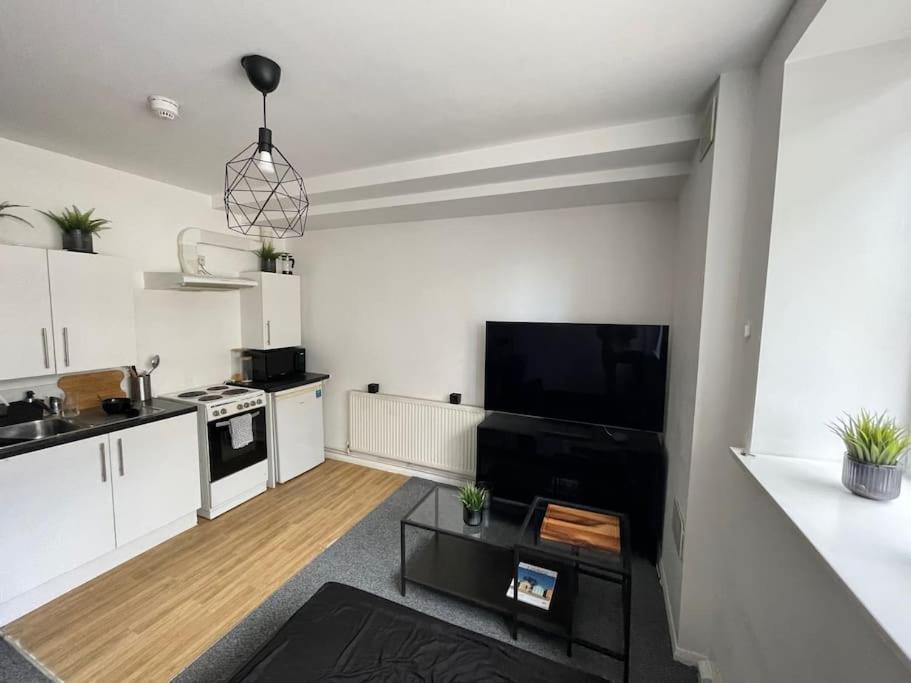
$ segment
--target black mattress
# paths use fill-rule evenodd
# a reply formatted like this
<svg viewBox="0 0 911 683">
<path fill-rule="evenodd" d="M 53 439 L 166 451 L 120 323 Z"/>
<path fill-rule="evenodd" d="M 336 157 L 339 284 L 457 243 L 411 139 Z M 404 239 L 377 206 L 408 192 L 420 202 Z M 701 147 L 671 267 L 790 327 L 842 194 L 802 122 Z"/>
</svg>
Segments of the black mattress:
<svg viewBox="0 0 911 683">
<path fill-rule="evenodd" d="M 512 646 L 472 632 L 355 588 L 337 583 L 325 583 L 233 677 L 231 681 L 473 681 L 520 681 L 524 683 L 591 682 L 604 680 Z"/>
</svg>

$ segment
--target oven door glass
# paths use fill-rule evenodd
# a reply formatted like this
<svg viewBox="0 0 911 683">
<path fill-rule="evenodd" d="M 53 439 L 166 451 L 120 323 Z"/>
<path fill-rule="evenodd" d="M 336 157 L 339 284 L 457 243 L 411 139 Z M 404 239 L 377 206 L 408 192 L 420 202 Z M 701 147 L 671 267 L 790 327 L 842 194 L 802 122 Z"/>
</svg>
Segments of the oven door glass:
<svg viewBox="0 0 911 683">
<path fill-rule="evenodd" d="M 230 430 L 230 417 L 208 422 L 208 431 L 210 474 L 210 482 L 216 481 L 248 467 L 267 458 L 266 425 L 265 409 L 260 408 L 237 415 L 252 414 L 252 424 L 253 438 L 252 442 L 238 449 L 233 448 Z"/>
</svg>

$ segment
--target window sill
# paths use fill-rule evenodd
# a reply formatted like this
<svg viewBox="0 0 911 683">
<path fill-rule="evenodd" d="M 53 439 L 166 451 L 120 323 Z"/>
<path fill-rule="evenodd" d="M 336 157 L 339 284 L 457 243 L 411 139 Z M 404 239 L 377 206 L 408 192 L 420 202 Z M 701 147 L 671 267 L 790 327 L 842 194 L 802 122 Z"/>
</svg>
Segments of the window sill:
<svg viewBox="0 0 911 683">
<path fill-rule="evenodd" d="M 903 494 L 891 502 L 870 501 L 851 494 L 841 484 L 842 462 L 766 455 L 741 455 L 742 450 L 731 448 L 733 456 L 787 516 L 868 612 L 911 667 L 911 583 L 907 580 L 911 557 L 911 494 L 906 479 Z"/>
</svg>

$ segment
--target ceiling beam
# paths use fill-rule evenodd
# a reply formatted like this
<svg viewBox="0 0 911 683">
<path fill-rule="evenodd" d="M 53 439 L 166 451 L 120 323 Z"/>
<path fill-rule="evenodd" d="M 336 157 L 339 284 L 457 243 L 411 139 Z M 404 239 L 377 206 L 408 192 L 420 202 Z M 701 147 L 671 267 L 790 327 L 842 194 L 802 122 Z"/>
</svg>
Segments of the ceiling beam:
<svg viewBox="0 0 911 683">
<path fill-rule="evenodd" d="M 675 195 L 689 169 L 700 129 L 696 116 L 680 116 L 542 138 L 325 175 L 306 179 L 311 204 L 308 225 L 315 229 L 353 225 L 364 222 L 379 223 L 466 214 L 465 210 L 497 212 L 526 210 L 539 206 L 544 198 L 572 205 L 669 198 Z M 223 209 L 222 195 L 212 197 L 213 208 Z"/>
</svg>

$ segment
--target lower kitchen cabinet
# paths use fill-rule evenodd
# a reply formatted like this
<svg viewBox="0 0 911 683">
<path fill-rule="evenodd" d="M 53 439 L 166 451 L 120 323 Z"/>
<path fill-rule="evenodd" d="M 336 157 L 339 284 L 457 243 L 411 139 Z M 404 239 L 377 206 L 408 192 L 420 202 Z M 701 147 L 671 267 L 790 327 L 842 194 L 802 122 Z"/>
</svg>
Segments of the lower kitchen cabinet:
<svg viewBox="0 0 911 683">
<path fill-rule="evenodd" d="M 196 413 L 189 413 L 60 445 L 0 459 L 0 626 L 194 525 L 200 502 L 199 458 Z"/>
<path fill-rule="evenodd" d="M 0 460 L 0 545 L 2 560 L 0 567 L 0 603 L 22 593 L 115 549 L 115 536 L 111 500 L 111 478 L 108 448 L 108 436 L 104 435 Z"/>
<path fill-rule="evenodd" d="M 200 485 L 196 414 L 187 414 L 110 434 L 115 529 L 117 546 L 122 546 L 159 528 L 200 507 Z"/>
</svg>

